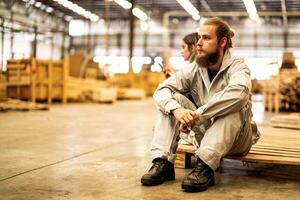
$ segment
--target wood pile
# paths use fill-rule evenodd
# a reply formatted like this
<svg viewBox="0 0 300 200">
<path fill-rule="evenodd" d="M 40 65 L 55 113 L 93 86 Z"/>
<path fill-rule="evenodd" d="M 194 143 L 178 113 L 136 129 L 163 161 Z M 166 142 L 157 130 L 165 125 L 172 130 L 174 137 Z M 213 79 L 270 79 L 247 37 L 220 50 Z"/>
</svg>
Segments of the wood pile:
<svg viewBox="0 0 300 200">
<path fill-rule="evenodd" d="M 83 91 L 80 95 L 78 99 L 82 102 L 86 102 L 103 103 L 114 103 L 117 99 L 117 95 L 118 89 L 116 88 L 98 88 L 96 89 Z"/>
<path fill-rule="evenodd" d="M 38 104 L 30 102 L 23 101 L 14 99 L 1 99 L 0 102 L 0 112 L 13 111 L 22 111 L 39 110 L 49 110 L 49 106 L 42 104 Z"/>
<path fill-rule="evenodd" d="M 295 130 L 280 128 L 260 128 L 261 133 L 261 137 L 257 143 L 253 145 L 248 154 L 244 156 L 227 156 L 224 158 L 239 160 L 248 162 L 263 163 L 281 164 L 296 165 L 300 165 L 300 132 Z M 191 167 L 191 158 L 195 151 L 194 147 L 191 145 L 184 145 L 180 144 L 177 149 L 177 156 L 175 162 L 175 167 L 180 168 L 187 168 Z"/>
<path fill-rule="evenodd" d="M 282 115 L 277 115 L 271 118 L 270 123 L 272 127 L 287 128 L 296 129 L 300 129 L 300 113 L 294 113 L 290 114 Z"/>
<path fill-rule="evenodd" d="M 263 93 L 264 99 L 264 104 L 267 111 L 277 111 L 275 112 L 283 111 L 296 112 L 300 112 L 300 73 L 295 69 L 282 69 L 277 76 L 272 77 L 264 83 Z"/>
<path fill-rule="evenodd" d="M 118 99 L 125 100 L 125 99 L 132 100 L 141 100 L 145 98 L 146 96 L 146 94 L 144 90 L 143 89 L 133 88 L 119 88 L 117 94 Z"/>
<path fill-rule="evenodd" d="M 120 94 L 123 93 L 123 92 L 125 88 L 130 89 L 141 89 L 145 91 L 146 96 L 152 96 L 159 84 L 165 80 L 164 74 L 162 73 L 145 72 L 141 72 L 137 74 L 132 73 L 126 74 L 116 74 L 109 80 L 110 84 L 116 87 L 122 88 L 121 92 L 117 92 Z M 124 97 L 119 97 L 122 98 Z"/>
</svg>

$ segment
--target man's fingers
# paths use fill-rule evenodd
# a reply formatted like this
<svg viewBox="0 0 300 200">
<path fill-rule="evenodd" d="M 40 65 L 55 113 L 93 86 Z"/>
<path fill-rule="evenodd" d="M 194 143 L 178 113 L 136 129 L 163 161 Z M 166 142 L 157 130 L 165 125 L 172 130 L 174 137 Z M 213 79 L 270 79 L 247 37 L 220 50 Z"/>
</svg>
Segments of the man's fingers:
<svg viewBox="0 0 300 200">
<path fill-rule="evenodd" d="M 194 120 L 199 118 L 198 114 L 196 112 L 192 111 L 191 110 L 190 114 L 193 118 Z"/>
<path fill-rule="evenodd" d="M 187 126 L 183 124 L 180 124 L 180 131 L 187 134 L 191 131 L 187 128 Z"/>
<path fill-rule="evenodd" d="M 189 127 L 191 127 L 192 123 L 192 121 L 187 117 L 189 116 L 186 116 L 182 119 L 185 121 L 185 125 Z"/>
</svg>

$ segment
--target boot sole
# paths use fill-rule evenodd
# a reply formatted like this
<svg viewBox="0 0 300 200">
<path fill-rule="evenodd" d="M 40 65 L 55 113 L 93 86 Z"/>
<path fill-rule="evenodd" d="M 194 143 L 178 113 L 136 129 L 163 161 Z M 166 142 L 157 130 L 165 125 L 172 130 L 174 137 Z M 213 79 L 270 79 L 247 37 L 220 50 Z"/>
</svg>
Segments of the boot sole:
<svg viewBox="0 0 300 200">
<path fill-rule="evenodd" d="M 175 180 L 175 174 L 173 175 L 167 175 L 167 176 L 160 179 L 141 179 L 141 181 L 142 185 L 147 186 L 152 186 L 159 185 L 165 182 L 166 181 L 170 181 Z"/>
<path fill-rule="evenodd" d="M 184 184 L 183 182 L 182 187 L 182 189 L 186 192 L 200 192 L 204 191 L 208 189 L 208 187 L 210 187 L 214 185 L 214 178 L 212 178 L 205 184 L 201 185 L 189 184 Z"/>
</svg>

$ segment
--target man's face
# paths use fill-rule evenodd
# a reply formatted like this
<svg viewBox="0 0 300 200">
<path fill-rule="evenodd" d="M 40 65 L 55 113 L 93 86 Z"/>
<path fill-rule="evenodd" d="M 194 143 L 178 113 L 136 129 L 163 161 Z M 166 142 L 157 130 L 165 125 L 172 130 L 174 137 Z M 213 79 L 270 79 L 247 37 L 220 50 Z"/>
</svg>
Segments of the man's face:
<svg viewBox="0 0 300 200">
<path fill-rule="evenodd" d="M 202 25 L 200 28 L 199 35 L 199 39 L 197 43 L 197 53 L 196 60 L 198 64 L 202 67 L 207 67 L 211 65 L 216 64 L 219 59 L 220 55 L 220 48 L 218 40 L 216 33 L 216 27 L 211 25 Z"/>
</svg>

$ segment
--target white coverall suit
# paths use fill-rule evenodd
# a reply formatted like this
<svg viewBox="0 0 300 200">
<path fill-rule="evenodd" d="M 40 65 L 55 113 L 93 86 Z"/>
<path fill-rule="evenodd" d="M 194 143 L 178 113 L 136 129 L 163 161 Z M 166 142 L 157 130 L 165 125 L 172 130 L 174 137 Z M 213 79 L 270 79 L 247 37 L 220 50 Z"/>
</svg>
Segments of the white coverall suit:
<svg viewBox="0 0 300 200">
<path fill-rule="evenodd" d="M 198 120 L 192 129 L 194 136 L 194 140 L 195 154 L 215 171 L 219 166 L 221 158 L 227 155 L 239 154 L 244 155 L 248 153 L 251 147 L 259 138 L 259 133 L 255 123 L 251 120 L 252 116 L 251 105 L 251 81 L 249 68 L 244 64 L 243 59 L 232 58 L 230 52 L 227 50 L 224 55 L 222 66 L 217 74 L 211 82 L 208 75 L 207 68 L 198 66 L 195 62 L 182 70 L 176 73 L 159 85 L 153 96 L 156 104 L 159 110 L 159 117 L 155 125 L 154 132 L 154 137 L 152 141 L 151 148 L 152 158 L 160 157 L 167 158 L 170 162 L 174 162 L 176 149 L 179 136 L 179 121 L 177 121 L 170 111 L 177 108 L 184 108 L 192 110 L 203 116 L 204 120 Z M 186 95 L 192 96 L 194 103 L 189 100 Z"/>
</svg>

